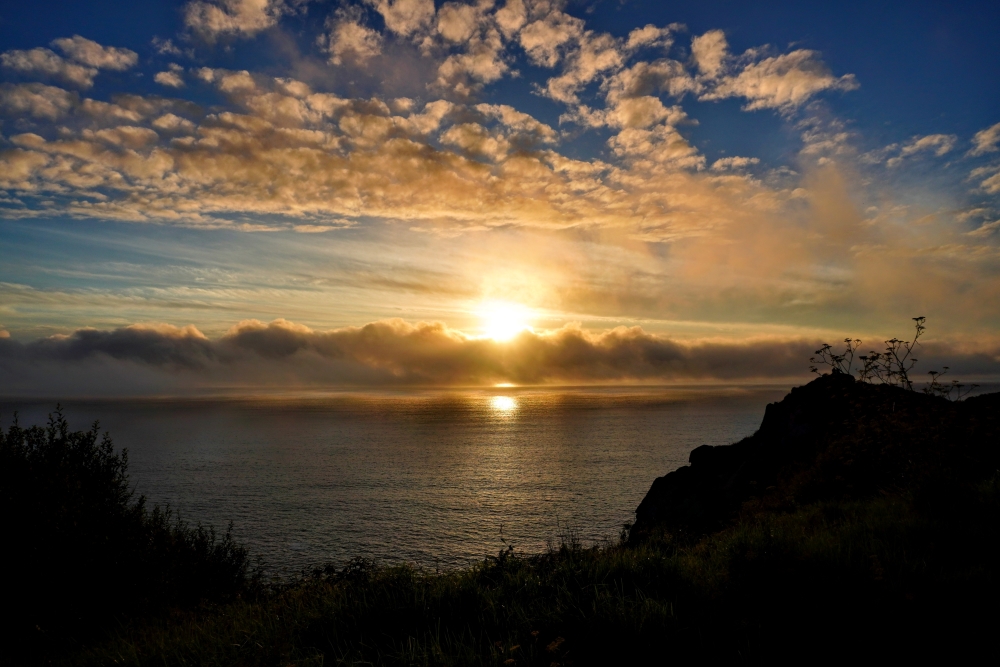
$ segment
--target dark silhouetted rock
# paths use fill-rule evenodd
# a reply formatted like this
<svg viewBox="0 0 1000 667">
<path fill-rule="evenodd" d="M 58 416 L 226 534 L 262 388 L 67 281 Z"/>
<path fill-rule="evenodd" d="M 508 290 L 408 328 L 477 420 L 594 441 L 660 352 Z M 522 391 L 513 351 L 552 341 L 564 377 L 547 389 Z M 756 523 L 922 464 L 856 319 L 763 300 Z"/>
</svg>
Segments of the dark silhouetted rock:
<svg viewBox="0 0 1000 667">
<path fill-rule="evenodd" d="M 922 492 L 992 476 L 1000 462 L 1000 393 L 983 395 L 958 402 L 890 386 L 861 383 L 844 374 L 832 374 L 792 390 L 782 401 L 768 405 L 758 432 L 730 446 L 701 446 L 690 452 L 689 465 L 656 479 L 638 508 L 630 539 L 639 541 L 655 530 L 696 535 L 717 530 L 730 522 L 748 500 L 755 499 L 771 507 L 821 501 L 870 497 L 877 493 Z"/>
</svg>

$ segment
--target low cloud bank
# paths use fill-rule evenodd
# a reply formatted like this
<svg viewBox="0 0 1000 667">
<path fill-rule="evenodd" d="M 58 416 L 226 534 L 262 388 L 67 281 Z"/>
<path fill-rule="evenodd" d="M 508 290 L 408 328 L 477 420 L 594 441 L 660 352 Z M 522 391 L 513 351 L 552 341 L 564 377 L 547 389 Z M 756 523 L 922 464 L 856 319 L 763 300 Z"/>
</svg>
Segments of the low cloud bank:
<svg viewBox="0 0 1000 667">
<path fill-rule="evenodd" d="M 548 333 L 523 332 L 508 343 L 473 337 L 439 323 L 414 323 L 393 319 L 320 332 L 282 319 L 266 324 L 252 319 L 238 324 L 214 341 L 193 327 L 135 325 L 108 331 L 87 329 L 24 343 L 0 336 L 0 380 L 7 396 L 144 395 L 208 390 L 242 392 L 274 389 L 409 386 L 490 385 L 501 381 L 522 384 L 573 383 L 772 380 L 807 377 L 808 361 L 818 342 L 802 339 L 759 339 L 742 342 L 709 340 L 685 343 L 624 326 L 594 334 L 571 325 Z M 943 344 L 927 344 L 922 351 L 921 370 L 950 365 L 953 374 L 1000 375 L 1000 350 L 959 351 Z"/>
</svg>

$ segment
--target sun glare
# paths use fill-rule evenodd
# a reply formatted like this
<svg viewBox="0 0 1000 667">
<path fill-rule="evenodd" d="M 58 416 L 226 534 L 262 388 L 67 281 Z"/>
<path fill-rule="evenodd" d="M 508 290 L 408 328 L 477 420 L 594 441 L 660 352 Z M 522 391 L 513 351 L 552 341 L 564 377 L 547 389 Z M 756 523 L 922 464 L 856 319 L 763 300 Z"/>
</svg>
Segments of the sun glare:
<svg viewBox="0 0 1000 667">
<path fill-rule="evenodd" d="M 509 413 L 517 409 L 517 403 L 514 398 L 507 396 L 493 396 L 490 401 L 492 407 L 495 411 L 503 413 Z"/>
<path fill-rule="evenodd" d="M 524 330 L 533 330 L 529 323 L 531 318 L 531 311 L 522 305 L 504 302 L 490 301 L 481 305 L 477 312 L 482 322 L 482 329 L 487 337 L 499 342 L 509 341 Z"/>
</svg>

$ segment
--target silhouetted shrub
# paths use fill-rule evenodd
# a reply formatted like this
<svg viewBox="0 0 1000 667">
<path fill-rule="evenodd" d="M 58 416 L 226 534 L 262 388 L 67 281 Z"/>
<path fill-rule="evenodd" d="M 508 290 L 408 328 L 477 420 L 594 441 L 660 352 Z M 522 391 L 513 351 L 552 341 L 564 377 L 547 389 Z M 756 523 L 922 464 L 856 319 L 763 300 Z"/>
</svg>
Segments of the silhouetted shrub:
<svg viewBox="0 0 1000 667">
<path fill-rule="evenodd" d="M 230 599 L 253 590 L 259 579 L 244 548 L 234 541 L 229 531 L 219 540 L 212 528 L 190 527 L 159 506 L 148 511 L 144 496 L 136 495 L 128 483 L 126 451 L 116 452 L 108 435 L 100 436 L 97 423 L 88 431 L 72 432 L 58 408 L 46 427 L 23 428 L 16 422 L 5 432 L 0 427 L 0 503 L 4 520 L 5 564 L 4 603 L 11 620 L 3 625 L 7 648 L 84 641 L 113 624 L 171 607 Z"/>
</svg>

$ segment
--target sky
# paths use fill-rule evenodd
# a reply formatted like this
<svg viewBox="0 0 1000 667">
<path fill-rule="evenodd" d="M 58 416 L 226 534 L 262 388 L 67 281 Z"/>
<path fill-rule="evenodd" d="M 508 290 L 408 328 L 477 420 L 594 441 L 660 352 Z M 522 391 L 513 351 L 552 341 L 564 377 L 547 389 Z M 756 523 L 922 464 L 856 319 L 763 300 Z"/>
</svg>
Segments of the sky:
<svg viewBox="0 0 1000 667">
<path fill-rule="evenodd" d="M 748 2 L 644 3 L 627 1 L 235 0 L 63 3 L 43 1 L 0 7 L 0 378 L 8 395 L 119 395 L 355 386 L 724 382 L 804 378 L 817 345 L 857 336 L 867 349 L 912 332 L 912 317 L 927 316 L 921 371 L 948 365 L 965 379 L 1000 375 L 1000 6 L 995 3 Z"/>
</svg>

